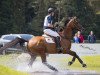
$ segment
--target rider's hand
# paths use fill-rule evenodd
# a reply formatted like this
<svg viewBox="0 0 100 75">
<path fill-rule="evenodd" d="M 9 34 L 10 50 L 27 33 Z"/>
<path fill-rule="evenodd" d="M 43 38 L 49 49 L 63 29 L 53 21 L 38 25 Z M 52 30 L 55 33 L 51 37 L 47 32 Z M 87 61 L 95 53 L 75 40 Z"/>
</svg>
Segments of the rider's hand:
<svg viewBox="0 0 100 75">
<path fill-rule="evenodd" d="M 51 24 L 50 23 L 48 27 L 52 27 L 53 29 L 53 25 Z"/>
</svg>

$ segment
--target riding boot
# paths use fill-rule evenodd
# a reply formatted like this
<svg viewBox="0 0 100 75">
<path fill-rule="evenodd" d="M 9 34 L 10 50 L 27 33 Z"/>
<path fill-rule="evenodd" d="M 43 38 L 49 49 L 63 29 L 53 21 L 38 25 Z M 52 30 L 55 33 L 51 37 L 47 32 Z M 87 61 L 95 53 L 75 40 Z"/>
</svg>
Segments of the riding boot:
<svg viewBox="0 0 100 75">
<path fill-rule="evenodd" d="M 62 49 L 60 42 L 60 37 L 58 36 L 59 37 L 55 37 L 55 39 L 56 47 L 59 52 L 62 52 L 63 47 Z"/>
</svg>

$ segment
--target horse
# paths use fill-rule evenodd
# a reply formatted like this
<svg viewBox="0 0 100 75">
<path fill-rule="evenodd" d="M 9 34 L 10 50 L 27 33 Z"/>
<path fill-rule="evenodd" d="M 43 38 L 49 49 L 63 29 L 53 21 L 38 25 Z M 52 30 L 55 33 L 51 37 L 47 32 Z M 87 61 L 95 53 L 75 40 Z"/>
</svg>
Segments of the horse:
<svg viewBox="0 0 100 75">
<path fill-rule="evenodd" d="M 54 71 L 58 71 L 56 68 L 49 64 L 47 62 L 46 58 L 47 54 L 58 54 L 58 52 L 56 48 L 56 44 L 54 43 L 47 43 L 44 36 L 37 36 L 32 38 L 28 41 L 21 38 L 17 38 L 10 42 L 5 45 L 4 47 L 0 48 L 0 53 L 5 49 L 14 45 L 18 43 L 20 43 L 20 44 L 24 42 L 28 42 L 27 45 L 27 50 L 31 57 L 29 64 L 29 66 L 33 66 L 32 65 L 35 60 L 37 56 L 40 56 L 42 60 L 42 63 L 48 67 L 50 69 Z M 61 36 L 61 42 L 60 42 L 63 49 L 62 52 L 62 54 L 68 54 L 72 56 L 73 56 L 72 60 L 68 62 L 68 64 L 69 66 L 73 64 L 74 63 L 76 58 L 78 59 L 78 60 L 82 65 L 82 67 L 87 67 L 87 66 L 78 55 L 74 51 L 70 50 L 71 48 L 71 43 L 72 33 L 74 29 L 76 29 L 80 31 L 84 28 L 78 23 L 80 22 L 78 22 L 76 17 L 74 17 L 67 22 L 69 23 L 65 23 L 65 26 L 62 32 L 58 34 L 62 35 Z"/>
</svg>

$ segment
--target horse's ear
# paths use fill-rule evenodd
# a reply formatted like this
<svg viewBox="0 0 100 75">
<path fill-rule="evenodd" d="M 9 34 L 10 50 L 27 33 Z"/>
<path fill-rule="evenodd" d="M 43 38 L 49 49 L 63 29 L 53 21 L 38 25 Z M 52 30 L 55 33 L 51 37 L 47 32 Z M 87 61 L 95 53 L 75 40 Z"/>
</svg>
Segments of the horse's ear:
<svg viewBox="0 0 100 75">
<path fill-rule="evenodd" d="M 76 15 L 74 18 L 75 19 L 77 19 Z"/>
</svg>

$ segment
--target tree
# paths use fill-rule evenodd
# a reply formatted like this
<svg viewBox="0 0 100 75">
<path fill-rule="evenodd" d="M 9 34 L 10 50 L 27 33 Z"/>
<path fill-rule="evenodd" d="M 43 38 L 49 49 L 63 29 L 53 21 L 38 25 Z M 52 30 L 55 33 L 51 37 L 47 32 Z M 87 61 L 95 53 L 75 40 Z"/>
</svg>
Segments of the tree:
<svg viewBox="0 0 100 75">
<path fill-rule="evenodd" d="M 61 21 L 64 17 L 68 17 L 69 15 L 69 17 L 76 16 L 79 18 L 80 22 L 83 26 L 85 29 L 84 34 L 86 37 L 91 30 L 92 30 L 98 34 L 100 33 L 97 29 L 98 29 L 99 25 L 99 21 L 97 21 L 99 17 L 95 16 L 95 12 L 91 6 L 89 5 L 87 0 L 0 0 L 0 35 L 4 34 L 13 33 L 30 33 L 34 35 L 41 35 L 43 32 L 43 28 L 42 30 L 43 26 L 44 18 L 47 14 L 47 9 L 50 7 L 52 7 L 56 9 L 56 15 L 55 19 L 57 19 L 54 21 Z M 96 35 L 96 36 L 100 37 L 97 35 Z"/>
<path fill-rule="evenodd" d="M 73 16 L 77 16 L 79 19 L 81 24 L 82 24 L 85 29 L 84 34 L 85 36 L 88 35 L 88 34 L 91 30 L 96 31 L 96 27 L 95 18 L 95 13 L 91 6 L 90 7 L 87 1 L 88 0 L 64 0 L 64 6 L 63 7 L 66 13 L 65 15 L 72 17 Z"/>
<path fill-rule="evenodd" d="M 0 0 L 0 34 L 2 34 L 11 33 L 11 29 L 13 24 L 12 15 L 12 9 L 11 11 L 10 7 L 12 3 L 11 2 L 13 1 L 9 0 Z"/>
</svg>

